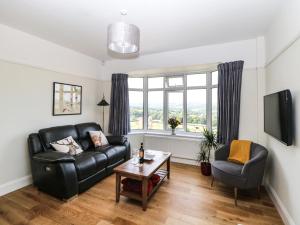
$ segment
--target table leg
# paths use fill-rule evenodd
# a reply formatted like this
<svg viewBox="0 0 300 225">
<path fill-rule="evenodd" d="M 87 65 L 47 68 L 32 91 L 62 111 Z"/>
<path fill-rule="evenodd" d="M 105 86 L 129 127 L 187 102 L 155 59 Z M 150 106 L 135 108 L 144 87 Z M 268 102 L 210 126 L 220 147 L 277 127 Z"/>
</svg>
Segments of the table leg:
<svg viewBox="0 0 300 225">
<path fill-rule="evenodd" d="M 167 178 L 170 179 L 170 156 L 167 161 L 167 169 L 168 175 L 167 173 Z"/>
<path fill-rule="evenodd" d="M 144 211 L 146 210 L 147 206 L 147 202 L 148 194 L 147 196 L 148 186 L 148 182 L 147 178 L 144 178 L 142 181 L 142 206 Z"/>
<path fill-rule="evenodd" d="M 120 189 L 121 177 L 118 172 L 117 174 L 116 172 L 116 202 L 118 203 L 120 199 Z"/>
</svg>

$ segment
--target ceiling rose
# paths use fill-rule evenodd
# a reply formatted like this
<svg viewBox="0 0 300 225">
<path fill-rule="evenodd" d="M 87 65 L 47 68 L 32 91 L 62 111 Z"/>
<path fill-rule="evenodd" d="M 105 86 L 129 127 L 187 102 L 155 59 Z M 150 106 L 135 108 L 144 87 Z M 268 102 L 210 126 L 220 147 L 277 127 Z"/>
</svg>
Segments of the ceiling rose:
<svg viewBox="0 0 300 225">
<path fill-rule="evenodd" d="M 108 27 L 107 46 L 109 50 L 117 53 L 126 54 L 136 53 L 139 52 L 140 37 L 140 33 L 139 29 L 136 25 L 130 24 L 128 24 L 124 22 L 115 22 L 117 23 L 110 24 Z M 127 15 L 127 11 L 122 9 L 121 14 L 123 16 Z"/>
</svg>

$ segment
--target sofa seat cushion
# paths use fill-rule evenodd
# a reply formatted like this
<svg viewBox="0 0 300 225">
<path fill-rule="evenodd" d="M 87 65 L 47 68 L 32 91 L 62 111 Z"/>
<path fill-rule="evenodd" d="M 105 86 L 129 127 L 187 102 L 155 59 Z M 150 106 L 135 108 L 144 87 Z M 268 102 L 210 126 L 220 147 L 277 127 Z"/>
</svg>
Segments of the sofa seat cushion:
<svg viewBox="0 0 300 225">
<path fill-rule="evenodd" d="M 246 181 L 246 179 L 242 174 L 243 165 L 231 162 L 229 161 L 217 160 L 212 163 L 212 174 L 217 180 L 221 180 L 224 183 L 230 186 L 235 187 L 243 187 Z"/>
<path fill-rule="evenodd" d="M 96 162 L 97 170 L 99 171 L 105 168 L 106 168 L 107 164 L 107 157 L 104 153 L 100 152 L 94 152 L 93 156 Z"/>
<path fill-rule="evenodd" d="M 243 165 L 228 161 L 217 160 L 212 163 L 213 167 L 217 168 L 217 169 L 226 173 L 228 173 L 232 175 L 239 176 L 240 176 L 243 168 Z"/>
<path fill-rule="evenodd" d="M 115 145 L 117 146 L 111 146 L 99 147 L 95 149 L 95 151 L 104 153 L 107 156 L 108 164 L 109 165 L 113 164 L 125 158 L 126 154 L 126 148 L 125 146 L 121 146 Z"/>
<path fill-rule="evenodd" d="M 74 162 L 78 177 L 78 180 L 82 180 L 85 179 L 103 169 L 106 168 L 107 164 L 107 157 L 104 153 L 100 152 L 90 151 L 86 151 L 78 155 L 72 157 L 74 157 L 75 158 L 75 162 Z"/>
<path fill-rule="evenodd" d="M 96 173 L 97 172 L 97 168 L 96 159 L 93 157 L 94 153 L 92 152 L 83 152 L 82 154 L 75 156 L 74 155 L 75 160 L 74 164 L 77 172 L 78 178 L 78 180 L 82 180 Z"/>
</svg>

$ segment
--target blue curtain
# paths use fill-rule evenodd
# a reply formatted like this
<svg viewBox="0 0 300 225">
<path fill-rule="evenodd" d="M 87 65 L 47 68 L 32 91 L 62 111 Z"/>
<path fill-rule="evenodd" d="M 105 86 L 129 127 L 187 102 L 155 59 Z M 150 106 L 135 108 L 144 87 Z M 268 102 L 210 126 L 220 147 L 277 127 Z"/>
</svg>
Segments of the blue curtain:
<svg viewBox="0 0 300 225">
<path fill-rule="evenodd" d="M 129 102 L 128 81 L 128 75 L 126 74 L 112 74 L 111 95 L 110 103 L 111 103 L 110 111 L 109 124 L 109 133 L 116 136 L 121 135 L 127 135 L 130 130 Z"/>
<path fill-rule="evenodd" d="M 226 144 L 230 144 L 233 139 L 238 139 L 239 133 L 240 106 L 241 85 L 242 81 L 242 76 L 244 61 L 236 61 L 220 64 L 218 66 L 218 129 L 217 138 L 219 143 Z"/>
</svg>

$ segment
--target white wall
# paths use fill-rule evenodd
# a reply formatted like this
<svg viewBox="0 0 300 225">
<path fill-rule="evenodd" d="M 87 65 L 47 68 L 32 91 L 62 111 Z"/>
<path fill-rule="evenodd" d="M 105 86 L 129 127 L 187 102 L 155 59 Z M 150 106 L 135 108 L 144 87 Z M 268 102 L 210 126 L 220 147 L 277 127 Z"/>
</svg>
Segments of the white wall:
<svg viewBox="0 0 300 225">
<path fill-rule="evenodd" d="M 141 56 L 135 59 L 106 61 L 106 65 L 108 77 L 106 79 L 110 80 L 110 74 L 120 72 L 130 72 L 136 70 L 183 66 L 194 65 L 198 65 L 212 63 L 225 62 L 239 60 L 245 60 L 245 69 L 253 69 L 259 67 L 263 67 L 264 63 L 264 41 L 263 37 L 258 37 L 260 38 L 220 44 L 211 45 L 187 49 L 172 51 Z"/>
<path fill-rule="evenodd" d="M 240 136 L 241 139 L 249 139 L 255 141 L 259 141 L 259 136 L 257 128 L 259 126 L 258 122 L 260 119 L 258 113 L 258 107 L 262 107 L 258 103 L 259 96 L 263 91 L 258 89 L 264 88 L 258 83 L 263 73 L 263 66 L 265 62 L 264 43 L 264 38 L 260 37 L 255 39 L 221 44 L 194 48 L 146 55 L 135 59 L 121 60 L 115 60 L 106 62 L 106 67 L 109 75 L 105 79 L 110 80 L 110 74 L 120 72 L 129 72 L 137 70 L 141 70 L 184 66 L 233 61 L 238 60 L 245 60 L 242 84 L 241 101 Z M 172 139 L 163 137 L 142 135 L 134 135 L 134 149 L 140 146 L 137 140 L 144 140 L 146 148 L 158 149 L 170 151 L 175 155 L 179 157 L 185 158 L 180 161 L 193 164 L 195 163 L 191 160 L 186 159 L 195 159 L 199 150 L 199 140 L 183 139 Z M 103 88 L 106 96 L 110 96 L 110 81 L 106 81 Z M 108 111 L 105 117 L 108 118 Z M 129 136 L 130 140 L 133 137 Z M 189 146 L 184 148 L 183 146 Z"/>
<path fill-rule="evenodd" d="M 300 52 L 300 40 L 299 40 L 294 44 L 271 64 L 267 67 L 266 76 L 266 92 L 271 93 L 286 89 L 290 89 L 292 94 L 294 109 L 294 115 L 295 119 L 294 123 L 295 129 L 295 142 L 293 146 L 288 147 L 271 137 L 267 135 L 267 147 L 270 151 L 270 157 L 268 169 L 268 180 L 269 184 L 273 189 L 290 215 L 291 219 L 290 220 L 294 219 L 294 224 L 300 224 L 300 217 L 299 213 L 300 203 L 299 201 L 300 197 L 300 179 L 298 179 L 300 168 L 300 146 L 299 148 L 300 140 L 300 135 L 299 131 L 300 123 L 299 117 L 300 107 L 300 93 L 299 86 L 300 80 L 299 76 L 300 72 L 299 64 Z"/>
<path fill-rule="evenodd" d="M 299 212 L 300 204 L 300 181 L 299 177 L 300 165 L 300 135 L 299 131 L 300 123 L 299 115 L 300 109 L 300 88 L 299 90 L 300 76 L 299 60 L 300 58 L 300 42 L 299 38 L 300 30 L 300 1 L 292 0 L 287 2 L 280 15 L 274 20 L 266 34 L 266 49 L 267 61 L 265 83 L 266 92 L 267 94 L 286 89 L 290 89 L 292 94 L 294 109 L 295 125 L 295 142 L 293 146 L 288 147 L 282 144 L 270 136 L 265 134 L 267 147 L 270 153 L 267 175 L 268 175 L 268 188 L 286 224 L 295 225 L 300 223 L 300 216 Z"/>
<path fill-rule="evenodd" d="M 0 24 L 0 59 L 11 62 L 23 64 L 58 72 L 97 79 L 101 79 L 106 72 L 102 62 L 91 57 L 82 54 L 75 51 L 58 45 L 53 43 L 15 29 Z"/>
<path fill-rule="evenodd" d="M 266 48 L 267 64 L 271 61 L 287 47 L 294 42 L 296 38 L 300 36 L 300 0 L 288 0 L 285 5 L 282 9 L 281 13 L 278 15 L 270 26 L 266 33 Z"/>
<path fill-rule="evenodd" d="M 28 184 L 29 180 L 30 170 L 29 157 L 26 143 L 28 135 L 32 132 L 37 132 L 39 129 L 54 126 L 84 122 L 99 121 L 100 113 L 99 109 L 96 105 L 100 98 L 100 82 L 94 79 L 70 75 L 32 67 L 19 64 L 11 63 L 0 60 L 0 100 L 1 104 L 0 117 L 1 130 L 0 141 L 0 169 L 1 173 L 0 180 L 0 195 L 19 187 Z M 82 115 L 66 116 L 52 116 L 52 85 L 53 81 L 77 84 L 83 86 Z"/>
</svg>

